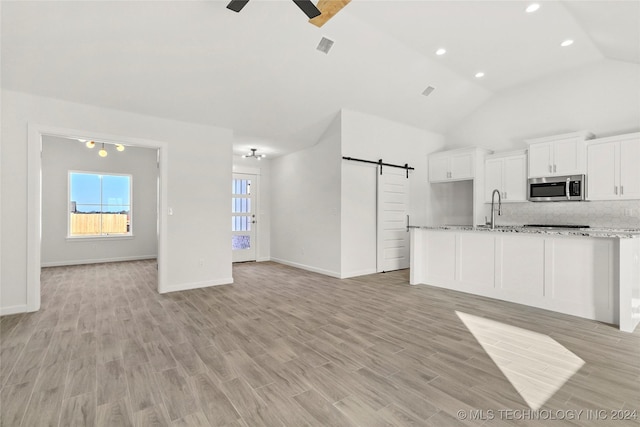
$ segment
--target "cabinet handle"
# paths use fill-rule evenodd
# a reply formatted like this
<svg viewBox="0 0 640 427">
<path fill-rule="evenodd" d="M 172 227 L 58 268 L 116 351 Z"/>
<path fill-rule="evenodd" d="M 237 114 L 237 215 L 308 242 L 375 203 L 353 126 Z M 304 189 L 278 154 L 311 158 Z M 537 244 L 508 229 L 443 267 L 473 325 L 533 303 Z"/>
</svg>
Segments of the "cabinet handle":
<svg viewBox="0 0 640 427">
<path fill-rule="evenodd" d="M 557 169 L 555 163 L 553 166 L 553 172 L 556 173 Z"/>
<path fill-rule="evenodd" d="M 614 186 L 614 194 L 616 194 L 617 196 L 618 192 L 618 186 Z"/>
<path fill-rule="evenodd" d="M 621 184 L 620 189 L 620 195 L 623 195 L 623 187 Z"/>
<path fill-rule="evenodd" d="M 552 166 L 551 165 L 547 166 L 549 167 L 549 171 L 550 173 L 553 172 Z"/>
</svg>

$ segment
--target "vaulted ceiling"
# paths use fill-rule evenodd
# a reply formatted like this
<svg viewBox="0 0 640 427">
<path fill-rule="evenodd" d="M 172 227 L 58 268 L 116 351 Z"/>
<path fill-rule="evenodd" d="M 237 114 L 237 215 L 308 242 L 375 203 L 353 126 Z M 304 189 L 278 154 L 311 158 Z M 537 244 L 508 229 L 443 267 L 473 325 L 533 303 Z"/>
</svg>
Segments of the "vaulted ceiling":
<svg viewBox="0 0 640 427">
<path fill-rule="evenodd" d="M 227 1 L 212 0 L 184 1 L 42 1 L 2 1 L 2 87 L 71 101 L 234 129 L 237 137 L 235 147 L 239 152 L 256 145 L 274 156 L 313 145 L 341 108 L 348 108 L 443 133 L 497 93 L 548 75 L 607 59 L 640 63 L 640 1 L 539 1 L 541 8 L 532 14 L 524 12 L 530 1 L 396 1 L 354 0 L 321 28 L 316 28 L 290 0 L 252 0 L 239 14 L 226 9 Z M 323 36 L 335 42 L 328 55 L 315 49 Z M 427 98 L 421 94 L 428 85 L 436 88 Z M 575 41 L 569 48 L 559 46 L 567 38 Z M 435 55 L 437 48 L 446 48 L 447 54 Z M 473 77 L 482 70 L 483 78 Z"/>
</svg>

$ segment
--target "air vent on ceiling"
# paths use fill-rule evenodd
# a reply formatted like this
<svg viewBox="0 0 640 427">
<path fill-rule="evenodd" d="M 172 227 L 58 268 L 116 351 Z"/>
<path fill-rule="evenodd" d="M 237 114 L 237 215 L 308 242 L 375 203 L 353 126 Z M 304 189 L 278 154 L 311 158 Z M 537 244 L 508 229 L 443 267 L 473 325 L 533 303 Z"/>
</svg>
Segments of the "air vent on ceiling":
<svg viewBox="0 0 640 427">
<path fill-rule="evenodd" d="M 430 86 L 428 86 L 422 93 L 422 95 L 427 96 L 429 96 L 435 89 L 434 87 Z"/>
<path fill-rule="evenodd" d="M 329 51 L 332 47 L 334 43 L 335 42 L 331 40 L 323 36 L 316 49 L 326 54 L 328 54 Z"/>
</svg>

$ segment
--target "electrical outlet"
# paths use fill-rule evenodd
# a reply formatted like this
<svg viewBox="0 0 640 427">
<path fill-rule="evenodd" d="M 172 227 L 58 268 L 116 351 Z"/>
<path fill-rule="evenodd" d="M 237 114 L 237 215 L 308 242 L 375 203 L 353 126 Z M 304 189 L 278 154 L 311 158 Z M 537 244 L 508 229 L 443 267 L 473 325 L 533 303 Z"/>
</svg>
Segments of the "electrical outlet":
<svg viewBox="0 0 640 427">
<path fill-rule="evenodd" d="M 625 214 L 625 216 L 630 217 L 634 216 L 634 209 L 632 208 L 626 208 L 624 212 Z"/>
</svg>

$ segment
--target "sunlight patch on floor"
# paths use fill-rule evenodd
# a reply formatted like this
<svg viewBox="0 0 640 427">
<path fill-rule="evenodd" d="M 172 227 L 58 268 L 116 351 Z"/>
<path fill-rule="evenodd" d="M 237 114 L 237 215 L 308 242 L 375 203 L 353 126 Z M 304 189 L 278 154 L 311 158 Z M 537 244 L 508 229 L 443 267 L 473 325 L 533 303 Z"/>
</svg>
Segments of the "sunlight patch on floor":
<svg viewBox="0 0 640 427">
<path fill-rule="evenodd" d="M 584 361 L 549 336 L 488 319 L 456 311 L 458 316 L 485 351 L 533 411 L 537 410 L 551 397 L 584 365 Z"/>
</svg>

